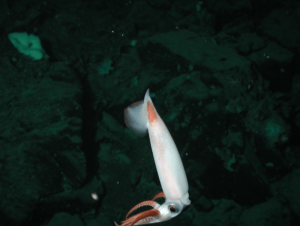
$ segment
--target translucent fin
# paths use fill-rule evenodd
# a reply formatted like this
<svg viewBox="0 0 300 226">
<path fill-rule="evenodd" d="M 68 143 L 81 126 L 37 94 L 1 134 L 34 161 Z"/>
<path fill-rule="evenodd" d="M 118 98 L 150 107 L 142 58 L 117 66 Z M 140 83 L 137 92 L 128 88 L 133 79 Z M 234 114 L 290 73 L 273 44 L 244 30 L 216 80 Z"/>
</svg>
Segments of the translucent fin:
<svg viewBox="0 0 300 226">
<path fill-rule="evenodd" d="M 144 103 L 144 101 L 140 101 L 132 104 L 124 110 L 124 117 L 125 123 L 130 130 L 134 133 L 139 136 L 143 136 L 147 134 L 147 129 L 148 131 L 147 124 L 147 108 L 145 108 Z"/>
<path fill-rule="evenodd" d="M 149 89 L 148 89 L 145 94 L 144 99 L 143 101 L 139 101 L 132 104 L 124 110 L 124 115 L 125 123 L 130 130 L 137 135 L 142 136 L 146 135 L 147 134 L 148 126 L 147 127 L 148 119 L 148 106 L 149 102 L 153 105 L 150 95 Z"/>
</svg>

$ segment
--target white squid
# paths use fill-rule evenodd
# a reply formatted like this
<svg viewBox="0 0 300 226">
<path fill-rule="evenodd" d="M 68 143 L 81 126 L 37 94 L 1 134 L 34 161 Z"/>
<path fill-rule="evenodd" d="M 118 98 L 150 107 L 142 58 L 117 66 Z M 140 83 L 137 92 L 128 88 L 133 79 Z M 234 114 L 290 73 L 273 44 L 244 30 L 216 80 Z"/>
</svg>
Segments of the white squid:
<svg viewBox="0 0 300 226">
<path fill-rule="evenodd" d="M 122 222 L 121 226 L 146 225 L 144 224 L 158 223 L 169 220 L 179 215 L 184 208 L 190 204 L 188 189 L 188 184 L 186 175 L 178 150 L 165 124 L 157 112 L 149 94 L 149 90 L 148 89 L 143 100 L 132 104 L 124 110 L 125 120 L 126 125 L 130 130 L 139 135 L 144 135 L 148 131 L 153 154 L 159 178 L 163 191 L 154 196 L 152 200 L 142 202 L 133 207 L 126 215 L 126 219 Z M 154 208 L 138 214 L 128 217 L 131 213 L 142 206 L 150 206 Z M 165 197 L 165 202 L 161 205 L 154 201 L 154 200 L 160 197 Z"/>
</svg>

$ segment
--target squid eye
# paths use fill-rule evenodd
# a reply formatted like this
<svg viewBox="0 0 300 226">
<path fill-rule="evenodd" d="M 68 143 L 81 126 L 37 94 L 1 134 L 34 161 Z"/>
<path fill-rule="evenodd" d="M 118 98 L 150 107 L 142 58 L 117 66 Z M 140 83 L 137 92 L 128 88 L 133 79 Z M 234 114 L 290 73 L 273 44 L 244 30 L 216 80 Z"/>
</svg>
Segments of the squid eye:
<svg viewBox="0 0 300 226">
<path fill-rule="evenodd" d="M 174 205 L 172 204 L 170 205 L 169 206 L 169 210 L 173 213 L 177 212 L 176 211 L 176 209 Z"/>
</svg>

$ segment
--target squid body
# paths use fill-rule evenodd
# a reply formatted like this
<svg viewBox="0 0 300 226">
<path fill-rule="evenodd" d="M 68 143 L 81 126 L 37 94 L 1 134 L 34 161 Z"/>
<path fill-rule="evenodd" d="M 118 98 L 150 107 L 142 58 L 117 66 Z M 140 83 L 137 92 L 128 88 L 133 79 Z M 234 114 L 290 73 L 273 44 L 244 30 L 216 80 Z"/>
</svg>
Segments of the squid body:
<svg viewBox="0 0 300 226">
<path fill-rule="evenodd" d="M 136 102 L 127 107 L 124 112 L 126 125 L 130 130 L 139 135 L 145 135 L 148 131 L 156 167 L 163 192 L 158 193 L 152 200 L 141 202 L 143 203 L 138 204 L 129 211 L 121 226 L 141 225 L 166 221 L 180 214 L 184 207 L 190 204 L 188 189 L 188 184 L 186 175 L 179 153 L 171 135 L 162 119 L 157 112 L 149 94 L 149 90 L 147 90 L 143 101 Z M 128 217 L 129 213 L 130 214 L 141 206 L 151 206 L 153 209 Z M 165 202 L 161 205 L 154 201 L 155 199 L 161 197 L 165 197 Z"/>
</svg>

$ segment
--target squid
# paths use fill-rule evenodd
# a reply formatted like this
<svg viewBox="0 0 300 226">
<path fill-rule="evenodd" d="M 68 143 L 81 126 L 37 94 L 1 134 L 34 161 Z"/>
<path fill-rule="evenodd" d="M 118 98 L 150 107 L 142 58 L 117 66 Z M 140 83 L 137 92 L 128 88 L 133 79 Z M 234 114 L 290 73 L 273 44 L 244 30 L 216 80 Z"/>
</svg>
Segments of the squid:
<svg viewBox="0 0 300 226">
<path fill-rule="evenodd" d="M 184 167 L 177 148 L 172 137 L 165 124 L 159 115 L 151 99 L 150 94 L 148 89 L 145 95 L 144 100 L 136 102 L 132 104 L 124 110 L 125 125 L 136 134 L 141 136 L 146 134 L 148 131 L 153 155 L 157 171 L 162 188 L 163 191 L 154 196 L 152 200 L 142 202 L 133 207 L 127 214 L 125 219 L 120 226 L 146 225 L 147 224 L 164 222 L 173 218 L 180 214 L 184 208 L 190 204 L 188 189 L 188 183 Z M 145 206 L 150 206 L 151 209 L 134 215 L 129 217 L 130 214 L 139 208 Z M 161 205 L 154 200 L 161 197 L 165 199 L 165 202 Z M 115 226 L 119 226 L 116 222 Z"/>
</svg>

